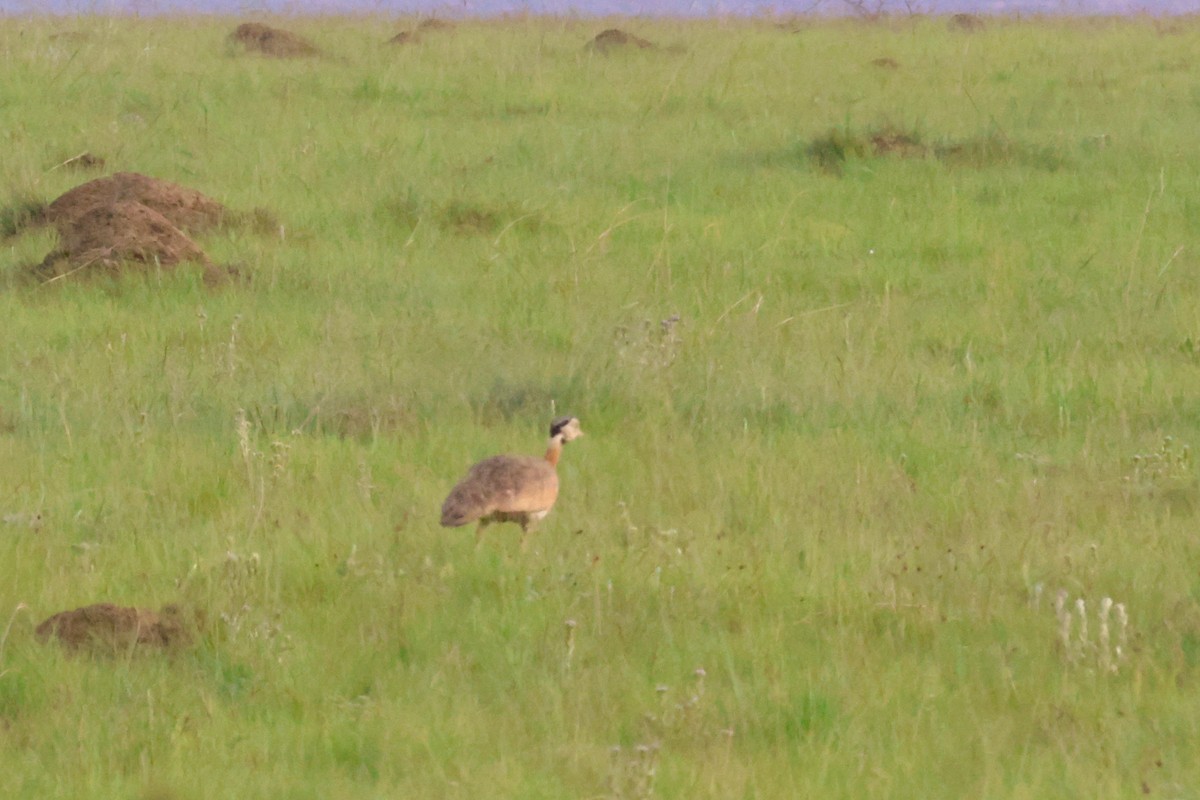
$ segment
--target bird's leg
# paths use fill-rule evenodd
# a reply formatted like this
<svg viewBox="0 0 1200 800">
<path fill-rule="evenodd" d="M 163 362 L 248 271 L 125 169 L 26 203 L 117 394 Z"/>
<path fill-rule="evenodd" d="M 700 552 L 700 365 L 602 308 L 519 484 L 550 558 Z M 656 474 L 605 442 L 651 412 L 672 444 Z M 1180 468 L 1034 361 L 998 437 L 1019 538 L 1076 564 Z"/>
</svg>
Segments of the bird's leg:
<svg viewBox="0 0 1200 800">
<path fill-rule="evenodd" d="M 520 542 L 520 550 L 522 553 L 526 551 L 531 527 L 529 523 L 525 523 L 521 525 L 522 531 Z"/>
<path fill-rule="evenodd" d="M 477 526 L 476 533 L 476 550 L 478 550 L 482 544 L 483 540 L 484 532 L 488 522 L 484 520 L 480 520 Z"/>
</svg>

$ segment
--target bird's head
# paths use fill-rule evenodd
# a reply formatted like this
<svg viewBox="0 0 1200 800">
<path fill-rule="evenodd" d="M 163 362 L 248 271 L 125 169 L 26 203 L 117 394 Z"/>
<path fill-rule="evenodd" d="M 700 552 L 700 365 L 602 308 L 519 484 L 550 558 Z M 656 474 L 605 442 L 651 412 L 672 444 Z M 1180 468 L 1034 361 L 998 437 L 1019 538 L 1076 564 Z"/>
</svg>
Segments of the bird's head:
<svg viewBox="0 0 1200 800">
<path fill-rule="evenodd" d="M 578 419 L 572 416 L 562 416 L 554 419 L 551 424 L 550 429 L 550 438 L 560 437 L 563 442 L 571 441 L 584 435 L 579 423 Z"/>
</svg>

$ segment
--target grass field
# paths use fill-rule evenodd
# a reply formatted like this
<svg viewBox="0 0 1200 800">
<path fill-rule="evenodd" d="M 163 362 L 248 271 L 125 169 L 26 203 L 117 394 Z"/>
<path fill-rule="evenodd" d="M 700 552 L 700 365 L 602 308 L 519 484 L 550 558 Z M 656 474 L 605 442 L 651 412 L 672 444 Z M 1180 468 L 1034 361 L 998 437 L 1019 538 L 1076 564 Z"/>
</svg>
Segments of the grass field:
<svg viewBox="0 0 1200 800">
<path fill-rule="evenodd" d="M 463 23 L 400 48 L 382 43 L 411 20 L 274 19 L 315 42 L 329 57 L 282 61 L 236 52 L 224 38 L 240 19 L 0 19 L 0 207 L 52 198 L 94 176 L 56 166 L 86 149 L 108 165 L 189 185 L 236 209 L 268 209 L 278 230 L 225 230 L 200 239 L 215 260 L 238 264 L 249 280 L 209 289 L 194 270 L 36 283 L 26 273 L 54 243 L 44 230 L 4 239 L 0 273 L 0 793 L 4 798 L 1057 798 L 1200 797 L 1200 487 L 1189 450 L 1200 443 L 1200 25 L 1194 20 L 996 20 L 969 34 L 936 19 L 769 22 L 520 19 Z M 437 508 L 469 463 L 496 452 L 540 453 L 551 416 L 574 412 L 588 435 L 565 450 L 559 503 L 523 552 L 515 526 L 493 528 L 477 550 L 471 529 L 441 530 Z M 206 619 L 194 647 L 76 657 L 34 638 L 33 627 L 53 612 L 102 601 L 149 607 L 181 602 Z M 597 55 L 583 45 L 614 23 L 661 46 Z"/>
</svg>

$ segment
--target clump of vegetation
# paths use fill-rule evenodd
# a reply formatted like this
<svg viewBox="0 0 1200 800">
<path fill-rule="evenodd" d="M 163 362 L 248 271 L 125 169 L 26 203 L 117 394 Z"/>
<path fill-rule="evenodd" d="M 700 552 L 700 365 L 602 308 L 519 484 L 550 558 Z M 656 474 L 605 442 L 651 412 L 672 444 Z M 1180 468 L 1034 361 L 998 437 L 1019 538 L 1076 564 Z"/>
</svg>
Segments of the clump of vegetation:
<svg viewBox="0 0 1200 800">
<path fill-rule="evenodd" d="M 255 428 L 279 437 L 294 435 L 323 435 L 370 441 L 382 436 L 393 435 L 414 423 L 416 414 L 403 399 L 393 394 L 367 396 L 364 392 L 348 393 L 329 392 L 316 398 L 274 397 L 273 402 L 251 404 L 245 410 L 247 418 Z"/>
<path fill-rule="evenodd" d="M 30 198 L 20 198 L 3 207 L 0 207 L 0 239 L 13 237 L 27 229 L 44 223 L 46 206 L 45 202 Z"/>
<path fill-rule="evenodd" d="M 930 142 L 918 130 L 907 130 L 886 125 L 861 131 L 844 126 L 833 128 L 809 141 L 804 148 L 805 155 L 822 171 L 840 175 L 847 161 L 886 157 L 909 158 L 932 158 L 949 166 L 981 169 L 1014 164 L 1052 171 L 1058 169 L 1063 163 L 1062 158 L 1050 149 L 1018 144 L 998 132 L 967 139 L 947 139 Z"/>
<path fill-rule="evenodd" d="M 824 134 L 813 139 L 805 148 L 806 155 L 823 171 L 840 174 L 844 163 L 849 160 L 889 156 L 908 158 L 922 158 L 934 151 L 923 143 L 921 134 L 915 130 L 905 130 L 887 125 L 860 132 L 845 126 L 831 129 Z"/>
<path fill-rule="evenodd" d="M 830 129 L 826 133 L 812 139 L 804 148 L 805 155 L 824 171 L 835 174 L 840 174 L 844 163 L 849 159 L 863 158 L 871 154 L 868 141 L 865 137 L 844 127 Z"/>
<path fill-rule="evenodd" d="M 378 217 L 387 222 L 409 230 L 414 230 L 423 219 L 441 230 L 464 236 L 481 235 L 495 235 L 507 230 L 515 229 L 528 233 L 538 233 L 544 222 L 541 212 L 528 210 L 511 204 L 476 201 L 456 198 L 441 202 L 429 201 L 410 191 L 403 196 L 381 204 L 377 211 Z"/>
<path fill-rule="evenodd" d="M 997 166 L 1018 165 L 1046 171 L 1056 171 L 1064 165 L 1064 159 L 1051 148 L 1041 147 L 1018 143 L 1001 134 L 993 132 L 979 137 L 961 140 L 949 140 L 938 144 L 933 150 L 937 158 L 948 165 L 981 169 Z"/>
</svg>

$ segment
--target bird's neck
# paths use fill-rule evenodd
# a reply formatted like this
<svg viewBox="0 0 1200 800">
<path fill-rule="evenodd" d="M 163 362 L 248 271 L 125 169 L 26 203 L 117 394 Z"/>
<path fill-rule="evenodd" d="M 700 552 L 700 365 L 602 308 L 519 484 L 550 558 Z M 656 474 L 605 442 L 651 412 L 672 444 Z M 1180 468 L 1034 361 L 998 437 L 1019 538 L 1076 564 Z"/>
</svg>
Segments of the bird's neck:
<svg viewBox="0 0 1200 800">
<path fill-rule="evenodd" d="M 563 447 L 563 440 L 561 436 L 554 436 L 549 441 L 545 455 L 545 459 L 551 466 L 556 466 L 559 460 Z"/>
</svg>

